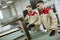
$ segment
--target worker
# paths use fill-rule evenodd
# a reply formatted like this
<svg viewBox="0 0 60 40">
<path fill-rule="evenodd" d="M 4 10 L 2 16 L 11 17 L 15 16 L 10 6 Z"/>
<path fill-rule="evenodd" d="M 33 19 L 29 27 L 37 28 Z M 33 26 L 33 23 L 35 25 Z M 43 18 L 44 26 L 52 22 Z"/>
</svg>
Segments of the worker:
<svg viewBox="0 0 60 40">
<path fill-rule="evenodd" d="M 36 7 L 37 5 L 37 7 L 40 11 L 39 10 L 41 21 L 41 22 L 47 30 L 49 32 L 49 36 L 51 36 L 55 35 L 55 33 L 59 32 L 57 30 L 57 26 L 58 22 L 57 24 L 57 18 L 52 9 L 48 7 L 45 7 L 44 2 L 42 1 L 38 1 Z"/>
<path fill-rule="evenodd" d="M 32 7 L 30 6 L 32 5 L 29 5 L 26 7 L 28 12 L 25 18 L 25 19 L 27 22 L 28 25 L 29 23 L 29 30 L 31 27 L 35 27 L 33 28 L 36 29 L 38 32 L 40 29 L 39 23 L 38 25 L 37 22 L 39 18 L 38 15 L 36 11 L 33 11 Z"/>
</svg>

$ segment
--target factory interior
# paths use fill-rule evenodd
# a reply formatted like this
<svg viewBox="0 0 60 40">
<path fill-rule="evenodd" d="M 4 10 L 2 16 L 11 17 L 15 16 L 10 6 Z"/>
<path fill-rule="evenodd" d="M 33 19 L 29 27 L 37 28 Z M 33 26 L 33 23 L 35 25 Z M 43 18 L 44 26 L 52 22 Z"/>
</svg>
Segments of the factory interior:
<svg viewBox="0 0 60 40">
<path fill-rule="evenodd" d="M 60 40 L 60 0 L 0 0 L 0 40 Z M 49 36 L 49 32 L 47 32 L 48 31 L 45 27 L 43 27 L 43 25 L 40 25 L 40 27 L 39 28 L 41 29 L 38 31 L 37 30 L 34 30 L 34 27 L 30 29 L 27 26 L 25 23 L 24 19 L 23 18 L 25 18 L 27 14 L 29 12 L 27 11 L 27 5 L 29 8 L 30 6 L 28 6 L 28 5 L 31 5 L 32 9 L 38 13 L 40 13 L 38 12 L 39 11 L 38 8 L 36 7 L 36 4 L 38 1 L 44 1 L 42 3 L 44 2 L 45 7 L 49 7 L 52 8 L 53 11 L 57 19 L 57 22 L 58 24 L 57 24 L 57 31 L 58 33 L 55 34 L 54 36 Z M 32 22 L 33 22 L 33 19 Z M 53 15 L 53 14 L 52 14 Z M 54 17 L 54 16 L 53 16 Z M 43 23 L 42 23 L 43 24 Z M 48 24 L 47 25 L 48 25 Z"/>
</svg>

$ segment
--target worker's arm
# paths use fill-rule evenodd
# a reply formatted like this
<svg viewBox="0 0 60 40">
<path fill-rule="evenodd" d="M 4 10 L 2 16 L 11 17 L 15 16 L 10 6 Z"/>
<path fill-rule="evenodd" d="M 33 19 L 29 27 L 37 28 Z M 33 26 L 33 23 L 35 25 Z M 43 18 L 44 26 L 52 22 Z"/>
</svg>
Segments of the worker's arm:
<svg viewBox="0 0 60 40">
<path fill-rule="evenodd" d="M 28 15 L 26 15 L 25 20 L 26 21 L 28 21 Z"/>
<path fill-rule="evenodd" d="M 33 24 L 37 22 L 38 20 L 38 15 L 36 14 L 35 13 L 34 17 L 30 23 L 31 24 Z"/>
<path fill-rule="evenodd" d="M 36 22 L 34 24 L 36 25 L 40 25 L 41 23 L 41 19 L 40 15 L 36 16 L 38 17 Z"/>
<path fill-rule="evenodd" d="M 50 9 L 49 14 L 50 18 L 51 17 L 52 22 L 51 26 L 53 27 L 51 28 L 56 28 L 58 23 L 57 22 L 57 18 L 52 9 L 51 11 Z"/>
</svg>

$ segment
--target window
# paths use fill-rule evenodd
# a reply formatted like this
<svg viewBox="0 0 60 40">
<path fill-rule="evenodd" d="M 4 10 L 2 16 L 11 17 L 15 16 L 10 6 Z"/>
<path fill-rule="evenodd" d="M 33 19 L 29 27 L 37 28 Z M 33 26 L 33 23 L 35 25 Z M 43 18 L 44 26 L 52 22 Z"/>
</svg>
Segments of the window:
<svg viewBox="0 0 60 40">
<path fill-rule="evenodd" d="M 0 9 L 0 19 L 3 19 L 2 11 Z"/>
</svg>

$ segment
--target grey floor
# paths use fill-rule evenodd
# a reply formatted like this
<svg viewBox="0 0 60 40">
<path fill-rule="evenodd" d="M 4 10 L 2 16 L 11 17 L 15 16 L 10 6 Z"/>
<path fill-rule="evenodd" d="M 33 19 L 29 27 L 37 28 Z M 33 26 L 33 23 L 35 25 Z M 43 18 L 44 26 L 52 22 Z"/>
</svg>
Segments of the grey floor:
<svg viewBox="0 0 60 40">
<path fill-rule="evenodd" d="M 32 40 L 60 40 L 60 34 L 58 34 L 58 33 L 51 37 L 50 37 L 48 33 L 39 32 L 31 31 L 30 30 L 30 34 L 32 38 Z M 19 31 L 16 32 L 11 34 L 10 34 L 0 38 L 0 40 L 12 40 L 22 35 L 24 35 L 24 33 L 22 33 Z M 23 40 L 27 37 L 25 36 L 22 37 L 17 39 L 18 40 Z"/>
<path fill-rule="evenodd" d="M 45 33 L 40 31 L 36 32 L 38 31 L 29 31 L 32 38 L 32 40 L 60 40 L 60 34 L 58 34 L 58 33 L 51 37 L 50 37 L 48 33 Z M 21 33 L 21 31 L 18 31 L 13 33 L 0 38 L 0 40 L 14 40 L 14 39 L 18 40 L 22 40 L 26 39 L 26 36 L 24 36 L 20 38 L 16 39 L 16 38 L 22 36 L 20 35 L 25 35 L 25 33 Z M 13 29 L 13 28 L 12 27 L 12 29 Z"/>
<path fill-rule="evenodd" d="M 58 34 L 58 33 L 51 37 L 50 37 L 48 33 L 39 32 L 35 32 L 31 34 L 32 40 L 60 40 L 60 34 Z M 19 40 L 23 40 L 27 37 L 25 36 L 21 38 L 16 39 Z"/>
</svg>

